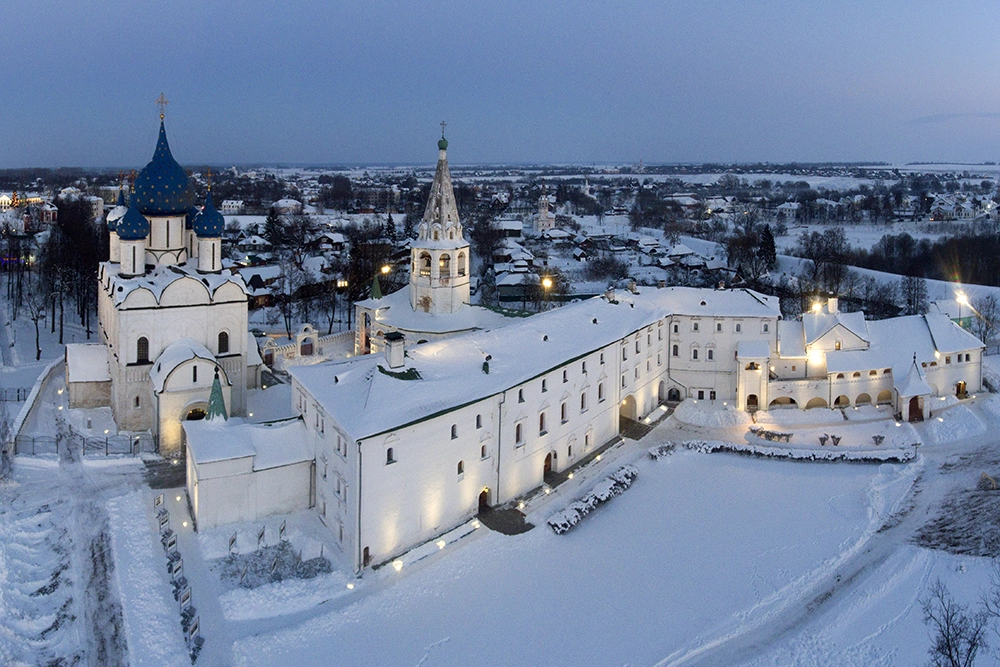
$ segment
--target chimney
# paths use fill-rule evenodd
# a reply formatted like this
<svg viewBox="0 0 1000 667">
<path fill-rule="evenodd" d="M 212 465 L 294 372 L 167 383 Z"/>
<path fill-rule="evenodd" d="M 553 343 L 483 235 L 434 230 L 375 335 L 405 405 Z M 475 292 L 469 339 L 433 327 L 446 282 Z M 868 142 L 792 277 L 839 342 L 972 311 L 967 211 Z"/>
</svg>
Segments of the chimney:
<svg viewBox="0 0 1000 667">
<path fill-rule="evenodd" d="M 634 279 L 630 279 L 628 283 L 628 287 L 627 287 L 630 292 L 634 294 L 638 294 L 638 291 L 636 282 Z"/>
<path fill-rule="evenodd" d="M 609 285 L 609 286 L 606 290 L 604 295 L 605 299 L 609 302 L 615 302 L 615 292 L 614 287 Z"/>
<path fill-rule="evenodd" d="M 834 296 L 828 297 L 827 307 L 829 314 L 838 314 L 838 297 Z"/>
<path fill-rule="evenodd" d="M 384 335 L 385 347 L 385 357 L 390 369 L 401 368 L 404 364 L 404 336 L 398 332 L 391 332 Z"/>
</svg>

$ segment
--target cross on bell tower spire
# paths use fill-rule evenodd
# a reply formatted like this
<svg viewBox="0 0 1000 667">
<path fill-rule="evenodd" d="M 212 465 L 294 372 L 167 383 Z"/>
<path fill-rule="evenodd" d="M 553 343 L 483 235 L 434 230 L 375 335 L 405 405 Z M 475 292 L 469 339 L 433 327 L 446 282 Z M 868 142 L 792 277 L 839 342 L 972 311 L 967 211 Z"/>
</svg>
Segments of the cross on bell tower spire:
<svg viewBox="0 0 1000 667">
<path fill-rule="evenodd" d="M 442 132 L 442 138 L 445 138 L 445 129 L 446 125 L 445 121 L 441 121 L 440 126 L 441 124 Z"/>
<path fill-rule="evenodd" d="M 157 98 L 156 103 L 159 109 L 160 114 L 160 120 L 163 121 L 165 117 L 165 109 L 169 102 L 165 96 L 165 94 L 161 92 L 160 96 Z"/>
</svg>

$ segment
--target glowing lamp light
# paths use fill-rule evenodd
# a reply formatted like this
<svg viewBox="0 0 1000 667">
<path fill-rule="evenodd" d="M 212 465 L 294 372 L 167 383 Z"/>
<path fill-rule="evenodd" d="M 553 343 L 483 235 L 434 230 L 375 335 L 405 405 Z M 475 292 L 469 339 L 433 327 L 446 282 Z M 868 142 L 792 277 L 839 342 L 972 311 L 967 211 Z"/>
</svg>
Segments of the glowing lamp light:
<svg viewBox="0 0 1000 667">
<path fill-rule="evenodd" d="M 104 431 L 105 434 L 108 434 L 109 432 L 108 428 L 107 430 L 106 428 Z"/>
<path fill-rule="evenodd" d="M 248 415 L 249 417 L 253 417 L 254 415 L 254 413 L 253 412 L 249 412 Z"/>
<path fill-rule="evenodd" d="M 188 522 L 187 521 L 183 521 L 185 522 L 182 522 L 182 526 L 186 528 L 188 526 Z"/>
<path fill-rule="evenodd" d="M 480 523 L 478 520 L 474 520 L 472 523 L 472 527 L 475 529 L 479 529 L 481 524 Z"/>
<path fill-rule="evenodd" d="M 179 495 L 175 497 L 175 500 L 178 502 L 180 502 L 181 498 Z"/>
<path fill-rule="evenodd" d="M 391 267 L 388 265 L 383 265 L 381 268 L 381 273 L 384 275 L 388 274 L 391 270 Z"/>
<path fill-rule="evenodd" d="M 956 295 L 956 302 L 961 305 L 965 306 L 969 305 L 969 301 L 967 295 L 963 291 L 959 291 Z"/>
<path fill-rule="evenodd" d="M 900 422 L 896 422 L 895 425 L 896 427 L 900 427 L 901 426 Z"/>
<path fill-rule="evenodd" d="M 574 475 L 573 473 L 569 473 L 568 475 L 568 479 L 573 479 Z"/>
<path fill-rule="evenodd" d="M 439 550 L 442 549 L 446 546 L 446 542 L 444 540 L 440 540 L 436 542 L 437 547 L 438 545 Z"/>
<path fill-rule="evenodd" d="M 602 459 L 602 455 L 600 454 L 598 454 L 595 458 L 596 461 L 600 461 Z"/>
<path fill-rule="evenodd" d="M 354 584 L 352 583 L 347 583 L 346 587 L 350 590 L 353 590 L 354 588 Z"/>
<path fill-rule="evenodd" d="M 63 410 L 63 406 L 59 405 L 61 406 L 58 406 L 58 410 Z"/>
<path fill-rule="evenodd" d="M 518 508 L 519 510 L 523 510 L 525 506 L 525 505 L 523 501 L 518 503 Z"/>
<path fill-rule="evenodd" d="M 822 307 L 822 305 L 818 302 L 817 302 L 812 305 L 812 310 L 817 313 L 821 311 Z"/>
<path fill-rule="evenodd" d="M 62 395 L 64 391 L 64 389 L 60 388 L 57 392 L 57 394 Z"/>
<path fill-rule="evenodd" d="M 553 283 L 550 277 L 544 277 L 541 282 L 542 282 L 542 286 L 546 289 L 547 289 L 551 288 Z"/>
<path fill-rule="evenodd" d="M 936 419 L 940 422 L 943 422 L 944 421 L 943 418 L 940 417 Z"/>
<path fill-rule="evenodd" d="M 546 487 L 544 491 L 546 495 L 550 494 L 551 492 L 551 488 Z"/>
<path fill-rule="evenodd" d="M 398 560 L 394 560 L 392 564 L 394 569 L 398 572 L 401 571 L 402 567 L 403 567 L 403 563 L 401 560 L 397 559 Z"/>
<path fill-rule="evenodd" d="M 179 461 L 179 460 L 175 458 L 175 459 L 172 460 L 172 465 L 178 465 Z"/>
</svg>

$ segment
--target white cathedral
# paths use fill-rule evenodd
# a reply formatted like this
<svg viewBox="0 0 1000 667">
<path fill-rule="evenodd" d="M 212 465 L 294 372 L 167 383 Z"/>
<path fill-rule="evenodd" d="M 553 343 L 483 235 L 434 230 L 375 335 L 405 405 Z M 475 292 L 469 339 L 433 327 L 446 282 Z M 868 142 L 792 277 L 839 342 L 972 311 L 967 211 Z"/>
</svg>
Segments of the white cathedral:
<svg viewBox="0 0 1000 667">
<path fill-rule="evenodd" d="M 214 207 L 210 191 L 202 209 L 195 208 L 190 178 L 171 155 L 162 116 L 154 157 L 138 174 L 126 205 L 123 193 L 109 215 L 110 257 L 99 266 L 98 328 L 100 344 L 68 344 L 66 352 L 67 380 L 71 407 L 110 406 L 119 429 L 134 432 L 148 431 L 158 437 L 160 453 L 169 457 L 181 451 L 184 436 L 181 422 L 205 417 L 214 380 L 218 376 L 228 413 L 237 416 L 245 414 L 247 389 L 256 386 L 260 359 L 256 344 L 247 334 L 247 289 L 241 277 L 222 268 L 221 245 L 224 218 Z"/>
<path fill-rule="evenodd" d="M 332 533 L 343 561 L 357 571 L 386 561 L 463 523 L 483 508 L 511 504 L 540 489 L 549 473 L 560 473 L 620 436 L 621 427 L 650 414 L 667 401 L 694 400 L 728 402 L 745 411 L 778 407 L 833 408 L 885 403 L 901 420 L 927 419 L 933 396 L 965 396 L 982 388 L 982 342 L 939 313 L 866 322 L 862 313 L 842 313 L 833 297 L 796 321 L 782 319 L 776 298 L 745 289 L 651 288 L 617 291 L 525 318 L 511 319 L 469 303 L 470 256 L 455 203 L 447 161 L 447 142 L 442 136 L 430 198 L 413 248 L 408 289 L 358 303 L 357 357 L 290 369 L 294 420 L 252 425 L 241 418 L 260 360 L 247 334 L 247 290 L 241 279 L 220 267 L 222 219 L 209 198 L 200 212 L 193 208 L 188 178 L 171 156 L 162 124 L 154 158 L 138 177 L 129 204 L 113 211 L 112 257 L 99 268 L 101 345 L 67 346 L 67 371 L 73 405 L 111 405 L 120 428 L 159 433 L 161 453 L 173 453 L 186 444 L 187 488 L 197 527 L 204 528 L 312 507 Z M 209 413 L 215 372 L 230 419 L 196 419 Z"/>
</svg>

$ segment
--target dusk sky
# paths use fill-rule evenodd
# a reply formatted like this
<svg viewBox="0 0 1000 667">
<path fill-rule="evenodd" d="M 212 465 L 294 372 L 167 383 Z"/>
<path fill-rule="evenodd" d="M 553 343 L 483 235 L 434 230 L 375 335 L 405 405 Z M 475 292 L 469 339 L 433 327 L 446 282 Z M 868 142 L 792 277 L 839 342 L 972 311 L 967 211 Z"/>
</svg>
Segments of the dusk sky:
<svg viewBox="0 0 1000 667">
<path fill-rule="evenodd" d="M 449 156 L 455 163 L 789 161 L 1000 161 L 1000 2 L 581 2 L 577 1 L 403 2 L 156 0 L 85 2 L 30 0 L 4 12 L 0 64 L 4 88 L 0 117 L 0 166 L 141 166 L 150 158 L 156 139 L 158 94 L 168 97 L 167 127 L 174 154 L 182 163 L 432 163 L 441 120 L 448 121 Z"/>
</svg>

